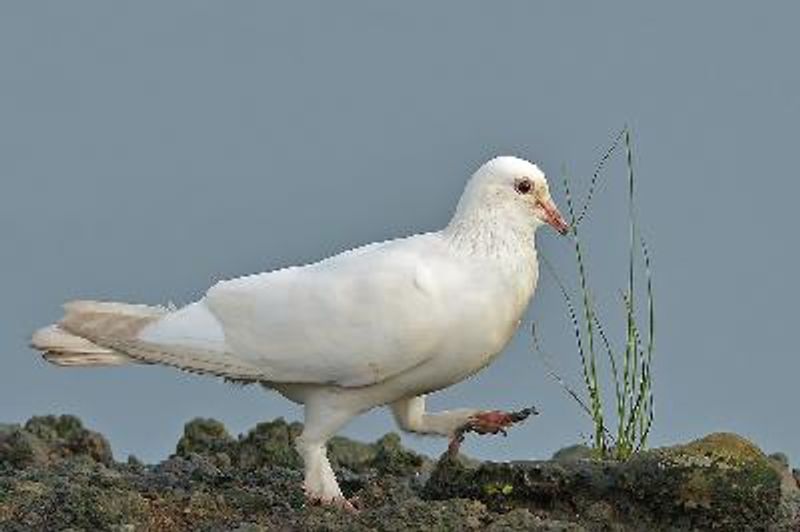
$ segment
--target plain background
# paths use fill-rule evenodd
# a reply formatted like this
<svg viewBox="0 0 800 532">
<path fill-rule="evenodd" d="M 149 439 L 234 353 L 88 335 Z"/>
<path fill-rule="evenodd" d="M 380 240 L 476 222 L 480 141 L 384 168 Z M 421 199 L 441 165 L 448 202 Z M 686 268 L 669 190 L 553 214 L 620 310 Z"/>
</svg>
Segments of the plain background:
<svg viewBox="0 0 800 532">
<path fill-rule="evenodd" d="M 800 460 L 800 428 L 796 414 L 799 362 L 797 344 L 798 271 L 797 220 L 800 86 L 797 2 L 394 2 L 216 2 L 189 0 L 125 3 L 7 1 L 0 10 L 0 420 L 19 423 L 34 414 L 73 413 L 110 438 L 118 459 L 132 453 L 151 462 L 172 452 L 184 422 L 197 415 L 220 418 L 234 434 L 276 415 L 298 420 L 301 410 L 276 395 L 151 366 L 69 371 L 47 365 L 26 346 L 31 331 L 60 317 L 60 302 L 76 297 L 153 303 L 193 301 L 218 279 L 315 260 L 362 243 L 439 228 L 447 222 L 468 175 L 491 155 L 514 154 L 537 161 L 550 176 L 557 202 L 564 203 L 560 169 L 568 167 L 580 197 L 596 162 L 623 123 L 634 130 L 639 215 L 654 256 L 657 300 L 656 419 L 651 444 L 668 444 L 720 430 L 735 431 Z M 481 458 L 541 458 L 591 432 L 586 418 L 546 373 L 530 348 L 528 325 L 535 319 L 560 373 L 578 386 L 581 377 L 565 309 L 551 277 L 543 276 L 533 305 L 519 334 L 501 358 L 479 376 L 432 397 L 431 408 L 463 406 L 517 408 L 534 402 L 543 414 L 504 438 L 469 438 L 465 451 Z M 623 165 L 614 157 L 584 226 L 594 289 L 618 346 L 626 243 Z M 568 240 L 542 229 L 538 245 L 570 282 L 576 278 Z M 357 420 L 344 432 L 371 441 L 394 426 L 383 408 Z M 405 436 L 407 444 L 430 453 L 442 452 L 446 442 Z"/>
</svg>

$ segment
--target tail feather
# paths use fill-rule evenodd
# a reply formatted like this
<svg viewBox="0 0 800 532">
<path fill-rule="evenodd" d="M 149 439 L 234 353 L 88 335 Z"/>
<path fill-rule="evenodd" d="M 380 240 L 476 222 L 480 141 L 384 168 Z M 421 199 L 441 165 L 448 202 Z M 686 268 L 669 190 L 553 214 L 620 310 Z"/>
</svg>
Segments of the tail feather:
<svg viewBox="0 0 800 532">
<path fill-rule="evenodd" d="M 190 372 L 215 375 L 241 381 L 257 381 L 265 379 L 262 370 L 228 353 L 188 346 L 160 344 L 140 339 L 139 334 L 146 326 L 168 314 L 167 308 L 109 302 L 73 301 L 64 306 L 66 316 L 57 324 L 36 331 L 32 339 L 32 346 L 41 351 L 46 360 L 60 366 L 85 366 L 118 365 L 134 362 L 166 365 Z"/>
<path fill-rule="evenodd" d="M 111 366 L 122 365 L 132 362 L 131 358 L 107 348 L 98 345 L 84 338 L 72 334 L 64 330 L 57 325 L 51 325 L 34 332 L 31 343 L 33 347 L 41 351 L 47 361 L 60 366 Z"/>
</svg>

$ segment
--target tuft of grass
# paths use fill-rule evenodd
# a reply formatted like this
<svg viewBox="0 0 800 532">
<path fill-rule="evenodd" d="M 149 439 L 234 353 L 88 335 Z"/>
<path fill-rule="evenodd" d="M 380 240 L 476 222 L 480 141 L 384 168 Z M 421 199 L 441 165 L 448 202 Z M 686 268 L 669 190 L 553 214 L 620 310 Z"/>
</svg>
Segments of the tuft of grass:
<svg viewBox="0 0 800 532">
<path fill-rule="evenodd" d="M 555 281 L 566 304 L 568 315 L 574 334 L 581 365 L 585 393 L 579 394 L 555 371 L 541 345 L 534 324 L 532 331 L 535 350 L 540 354 L 549 374 L 579 405 L 593 422 L 592 444 L 600 457 L 624 460 L 645 447 L 654 419 L 652 360 L 655 347 L 655 318 L 650 255 L 645 241 L 638 231 L 635 208 L 633 150 L 630 130 L 625 126 L 598 164 L 590 182 L 586 200 L 579 211 L 574 200 L 566 170 L 563 179 L 577 273 L 578 297 L 574 298 L 549 261 L 542 256 L 542 262 Z M 606 162 L 621 144 L 624 145 L 627 174 L 628 227 L 627 287 L 621 292 L 621 305 L 625 319 L 624 350 L 618 351 L 613 348 L 597 310 L 597 304 L 592 295 L 585 257 L 585 249 L 580 237 L 579 227 L 587 213 L 596 188 L 598 177 Z M 643 270 L 645 285 L 644 302 L 640 303 L 636 296 L 637 276 L 640 266 Z M 645 337 L 638 324 L 637 311 L 643 303 L 647 317 Z M 610 373 L 610 390 L 604 389 L 602 375 L 603 367 Z M 606 365 L 601 365 L 601 357 L 607 360 Z"/>
</svg>

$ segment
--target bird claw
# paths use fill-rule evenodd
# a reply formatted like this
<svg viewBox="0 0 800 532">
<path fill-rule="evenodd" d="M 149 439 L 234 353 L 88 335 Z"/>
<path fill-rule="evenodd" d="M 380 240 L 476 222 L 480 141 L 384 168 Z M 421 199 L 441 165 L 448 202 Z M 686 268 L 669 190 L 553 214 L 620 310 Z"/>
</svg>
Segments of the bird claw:
<svg viewBox="0 0 800 532">
<path fill-rule="evenodd" d="M 490 434 L 501 434 L 507 438 L 507 428 L 515 424 L 523 421 L 532 415 L 539 415 L 535 407 L 529 407 L 521 410 L 512 412 L 494 411 L 481 412 L 472 416 L 465 424 L 458 428 L 452 438 L 448 447 L 448 453 L 452 456 L 458 453 L 460 446 L 464 440 L 466 432 L 474 432 L 481 435 Z"/>
<path fill-rule="evenodd" d="M 318 506 L 334 507 L 353 514 L 359 514 L 361 502 L 356 496 L 351 501 L 344 497 L 338 497 L 326 498 L 324 497 L 307 495 L 306 497 L 309 505 Z"/>
</svg>

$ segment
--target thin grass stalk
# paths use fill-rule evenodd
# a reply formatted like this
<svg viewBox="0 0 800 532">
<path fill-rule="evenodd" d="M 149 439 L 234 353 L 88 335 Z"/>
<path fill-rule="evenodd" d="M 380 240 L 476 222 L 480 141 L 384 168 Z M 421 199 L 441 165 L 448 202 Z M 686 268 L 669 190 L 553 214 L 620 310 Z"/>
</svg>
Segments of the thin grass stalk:
<svg viewBox="0 0 800 532">
<path fill-rule="evenodd" d="M 591 410 L 580 396 L 556 371 L 551 361 L 550 355 L 541 347 L 535 323 L 531 323 L 531 333 L 534 349 L 539 354 L 542 361 L 545 365 L 547 372 L 579 405 L 586 414 L 594 421 L 593 414 Z M 614 438 L 610 431 L 604 426 L 604 431 L 606 436 L 613 445 Z"/>
<path fill-rule="evenodd" d="M 627 338 L 624 365 L 624 376 L 623 374 L 625 404 L 623 409 L 627 414 L 628 419 L 623 419 L 620 424 L 618 441 L 628 442 L 628 436 L 624 433 L 628 424 L 628 420 L 632 420 L 636 389 L 635 382 L 638 371 L 638 351 L 634 337 L 634 315 L 635 263 L 635 229 L 633 205 L 634 201 L 634 177 L 630 136 L 630 131 L 626 127 L 624 137 L 626 152 L 628 195 L 629 219 L 629 246 L 628 269 L 628 296 L 631 304 L 626 306 L 627 329 Z"/>
<path fill-rule="evenodd" d="M 591 402 L 596 421 L 595 428 L 595 443 L 601 454 L 605 454 L 606 450 L 604 431 L 605 427 L 601 393 L 597 373 L 596 354 L 595 350 L 593 310 L 585 265 L 582 252 L 579 235 L 577 228 L 573 225 L 572 230 L 579 275 L 585 322 L 585 332 L 587 340 L 588 352 L 590 391 Z M 564 181 L 566 198 L 571 221 L 573 224 L 577 219 L 567 177 L 565 172 Z"/>
<path fill-rule="evenodd" d="M 631 375 L 632 398 L 627 418 L 623 424 L 624 442 L 629 443 L 637 440 L 636 439 L 637 422 L 641 419 L 643 406 L 647 401 L 646 397 L 649 384 L 648 374 L 649 370 L 649 366 L 643 363 L 641 376 L 639 373 Z M 633 337 L 636 351 L 641 353 L 641 338 L 635 316 L 631 323 Z M 627 294 L 623 294 L 624 303 L 629 314 L 633 314 L 633 309 L 631 305 L 631 301 Z"/>
<path fill-rule="evenodd" d="M 596 426 L 598 422 L 597 409 L 595 406 L 595 395 L 593 392 L 595 384 L 592 382 L 589 370 L 589 365 L 584 347 L 582 334 L 576 308 L 568 291 L 550 262 L 542 255 L 541 258 L 543 263 L 555 280 L 558 287 L 566 303 L 573 327 L 579 354 L 581 360 L 584 380 L 585 385 L 589 394 L 592 407 L 590 414 Z M 598 421 L 604 426 L 602 418 Z"/>
<path fill-rule="evenodd" d="M 541 348 L 534 326 L 532 332 L 535 350 L 540 353 L 550 375 L 570 394 L 593 421 L 595 449 L 605 458 L 612 449 L 616 459 L 625 459 L 645 446 L 654 420 L 652 376 L 652 359 L 655 346 L 654 302 L 650 256 L 645 241 L 638 233 L 635 212 L 633 150 L 630 130 L 626 126 L 619 134 L 598 165 L 592 178 L 586 201 L 577 216 L 566 170 L 564 174 L 564 187 L 573 236 L 582 308 L 580 314 L 565 286 L 547 259 L 542 255 L 542 261 L 555 280 L 565 300 L 573 327 L 581 362 L 584 381 L 588 395 L 588 404 L 555 371 Z M 626 339 L 622 369 L 596 310 L 590 289 L 586 265 L 577 227 L 586 215 L 594 193 L 600 170 L 613 152 L 620 145 L 623 138 L 626 152 L 629 219 L 629 252 L 626 290 L 622 291 L 626 320 Z M 606 352 L 613 379 L 617 411 L 616 438 L 606 427 L 601 384 L 599 380 L 596 347 L 601 342 Z M 643 257 L 647 302 L 647 346 L 644 345 L 635 310 L 636 292 L 637 240 Z M 596 344 L 595 333 L 601 339 Z"/>
<path fill-rule="evenodd" d="M 644 264 L 648 313 L 648 344 L 646 350 L 642 348 L 641 334 L 635 320 L 635 285 L 634 280 L 636 244 L 638 235 L 635 210 L 634 189 L 635 180 L 632 143 L 630 130 L 626 130 L 625 137 L 626 158 L 628 173 L 629 233 L 629 275 L 628 298 L 626 305 L 628 324 L 629 347 L 633 356 L 633 365 L 630 385 L 639 384 L 631 389 L 636 401 L 630 410 L 630 417 L 626 427 L 630 441 L 636 441 L 635 450 L 641 449 L 645 445 L 653 421 L 652 366 L 652 356 L 654 349 L 654 330 L 655 326 L 651 267 L 649 254 L 645 240 L 639 236 L 638 241 Z"/>
<path fill-rule="evenodd" d="M 589 207 L 593 199 L 599 176 L 605 165 L 615 151 L 619 146 L 624 134 L 628 130 L 626 125 L 616 135 L 612 143 L 601 158 L 596 165 L 590 181 L 586 199 L 577 218 L 573 223 L 573 227 L 579 226 L 588 212 Z"/>
<path fill-rule="evenodd" d="M 533 322 L 531 325 L 531 332 L 532 340 L 535 351 L 539 353 L 542 360 L 545 365 L 549 375 L 575 400 L 589 417 L 592 418 L 592 412 L 585 402 L 580 396 L 556 371 L 548 355 L 541 346 L 537 332 L 536 326 Z"/>
<path fill-rule="evenodd" d="M 645 446 L 653 421 L 653 402 L 651 361 L 654 348 L 654 343 L 652 334 L 654 330 L 654 314 L 652 302 L 652 296 L 648 296 L 649 316 L 648 346 L 646 350 L 642 348 L 641 335 L 635 320 L 632 325 L 637 348 L 642 354 L 642 365 L 635 397 L 635 401 L 630 411 L 630 416 L 625 426 L 625 433 L 627 441 L 636 442 L 632 451 L 636 452 Z M 630 300 L 622 294 L 627 309 L 632 309 Z M 652 285 L 650 290 L 652 294 Z"/>
<path fill-rule="evenodd" d="M 644 420 L 640 429 L 640 439 L 637 448 L 641 448 L 645 446 L 653 421 L 654 416 L 653 411 L 653 389 L 652 374 L 651 370 L 652 366 L 652 358 L 655 347 L 655 318 L 651 263 L 647 245 L 645 239 L 640 236 L 640 246 L 642 253 L 645 270 L 646 284 L 646 291 L 648 303 L 648 342 L 646 354 L 647 378 L 647 389 L 648 395 L 646 420 Z"/>
<path fill-rule="evenodd" d="M 620 386 L 618 369 L 615 356 L 612 348 L 601 322 L 598 317 L 596 311 L 593 316 L 595 321 L 595 326 L 603 343 L 607 353 L 612 374 L 615 390 L 615 396 L 618 416 L 620 416 L 624 413 L 620 409 L 622 402 L 622 391 Z"/>
</svg>

